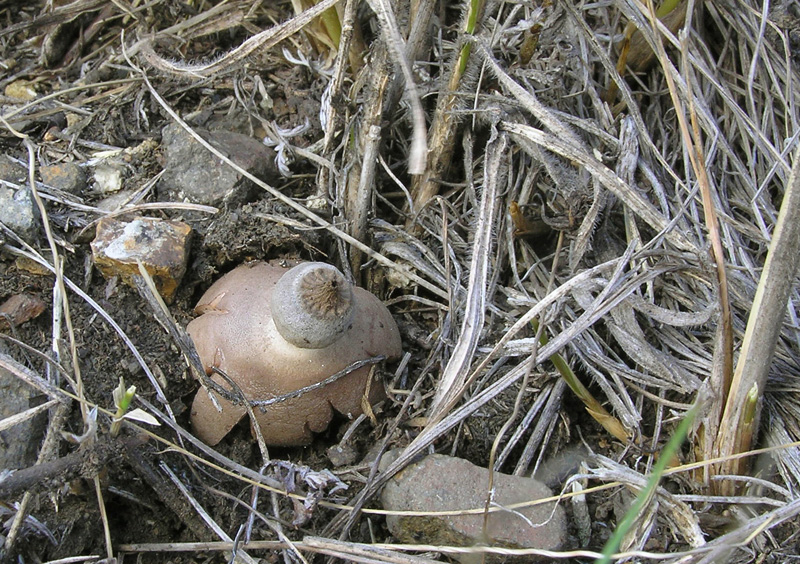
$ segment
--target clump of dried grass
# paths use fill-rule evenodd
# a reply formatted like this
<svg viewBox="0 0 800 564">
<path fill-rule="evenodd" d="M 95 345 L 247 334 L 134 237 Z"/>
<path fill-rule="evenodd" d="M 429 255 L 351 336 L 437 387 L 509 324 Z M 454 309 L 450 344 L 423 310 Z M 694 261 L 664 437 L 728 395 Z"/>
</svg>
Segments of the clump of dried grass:
<svg viewBox="0 0 800 564">
<path fill-rule="evenodd" d="M 520 334 L 534 318 L 543 319 L 553 339 L 530 363 L 541 367 L 554 351 L 565 350 L 597 388 L 638 444 L 655 450 L 666 439 L 661 428 L 680 417 L 700 393 L 705 410 L 693 436 L 692 454 L 702 469 L 691 474 L 696 496 L 719 491 L 749 495 L 760 483 L 736 489 L 716 483 L 720 468 L 707 464 L 714 457 L 738 454 L 719 431 L 752 432 L 723 412 L 733 373 L 733 349 L 740 344 L 783 193 L 790 181 L 789 155 L 796 145 L 795 74 L 792 69 L 793 49 L 772 19 L 785 6 L 763 15 L 740 4 L 691 5 L 680 34 L 654 25 L 647 5 L 620 2 L 612 7 L 555 5 L 534 9 L 490 3 L 481 14 L 481 25 L 474 37 L 458 36 L 443 69 L 454 69 L 464 41 L 473 46 L 466 79 L 440 74 L 435 119 L 444 119 L 456 136 L 431 133 L 431 155 L 463 153 L 460 173 L 442 166 L 433 155 L 435 183 L 448 180 L 438 201 L 412 190 L 408 234 L 385 228 L 385 252 L 415 266 L 448 291 L 450 308 L 437 328 L 439 338 L 453 345 L 437 349 L 426 365 L 442 369 L 424 373 L 434 390 L 432 402 L 417 411 L 430 421 L 392 468 L 396 469 L 439 438 L 448 437 L 476 411 L 523 378 L 530 366 L 522 360 L 509 369 L 508 358 L 527 358 L 538 341 Z M 541 208 L 542 220 L 567 236 L 564 266 L 554 272 L 557 290 L 548 285 L 553 262 L 515 235 L 508 211 L 513 202 Z M 639 53 L 652 52 L 642 74 L 620 76 L 615 67 L 615 40 L 623 21 L 635 22 Z M 797 479 L 787 434 L 777 443 L 765 433 L 764 441 L 776 447 L 772 462 L 793 486 Z M 698 516 L 683 521 L 666 519 L 689 545 L 703 545 Z M 533 406 L 509 439 L 498 442 L 506 456 L 543 405 L 532 396 L 521 403 Z M 784 325 L 776 353 L 797 369 L 796 331 Z M 526 65 L 520 64 L 525 35 L 536 29 L 539 49 Z M 764 397 L 771 429 L 788 429 L 772 406 L 782 403 L 767 392 Z M 646 473 L 649 457 L 629 459 L 633 468 Z M 638 534 L 628 548 L 644 548 L 650 536 Z M 492 362 L 507 364 L 492 378 L 485 377 Z M 617 89 L 619 104 L 605 105 L 602 98 Z M 697 558 L 721 558 L 714 550 Z M 739 525 L 747 529 L 753 524 L 743 517 Z M 525 462 L 515 472 L 531 471 Z"/>
<path fill-rule="evenodd" d="M 689 4 L 684 25 L 671 29 L 654 24 L 649 6 L 626 0 L 576 6 L 568 2 L 537 5 L 471 2 L 446 7 L 439 20 L 431 19 L 436 3 L 424 0 L 394 5 L 374 0 L 368 6 L 380 15 L 366 23 L 350 1 L 343 11 L 339 51 L 320 108 L 324 138 L 303 152 L 318 168 L 315 196 L 302 202 L 256 180 L 268 193 L 331 234 L 341 263 L 351 265 L 354 276 L 390 287 L 396 313 L 407 325 L 430 335 L 425 348 L 413 346 L 390 385 L 408 391 L 393 423 L 383 433 L 381 448 L 395 444 L 405 420 L 425 423 L 385 473 L 368 468 L 364 486 L 349 503 L 322 502 L 337 513 L 319 537 L 291 542 L 277 520 L 250 512 L 273 529 L 278 542 L 263 548 L 290 548 L 295 558 L 308 551 L 371 562 L 431 560 L 399 554 L 396 544 L 384 552 L 341 541 L 364 516 L 381 511 L 364 508 L 392 473 L 436 443 L 459 455 L 472 417 L 497 404 L 506 415 L 490 455 L 495 469 L 527 476 L 558 451 L 556 436 L 569 436 L 568 419 L 584 416 L 563 406 L 565 387 L 548 362 L 558 352 L 632 438 L 606 458 L 596 437 L 583 438 L 594 454 L 567 483 L 579 539 L 593 532 L 577 518 L 618 484 L 641 490 L 657 451 L 698 396 L 705 408 L 690 440 L 686 466 L 670 470 L 682 486 L 679 494 L 660 489 L 622 548 L 630 554 L 682 562 L 740 561 L 769 543 L 781 551 L 785 540 L 763 532 L 797 516 L 800 461 L 791 445 L 800 438 L 800 409 L 793 378 L 798 374 L 797 291 L 793 290 L 763 397 L 761 475 L 719 476 L 724 468 L 744 471 L 747 467 L 709 465 L 714 456 L 736 454 L 718 441 L 718 429 L 736 429 L 740 422 L 723 419 L 726 394 L 790 173 L 798 133 L 796 47 L 791 41 L 800 24 L 788 4 L 763 14 L 761 6 L 743 1 Z M 205 87 L 252 72 L 246 65 L 260 50 L 295 34 L 304 22 L 333 5 L 323 1 L 288 24 L 263 31 L 213 63 L 188 66 L 161 58 L 154 38 L 118 43 L 115 64 L 129 64 L 127 99 L 144 116 L 144 93 L 176 121 L 183 122 L 163 93 L 169 84 L 162 72 L 203 80 Z M 167 412 L 147 404 L 176 435 L 170 447 L 199 463 L 251 484 L 254 507 L 261 488 L 283 496 L 280 482 L 237 465 L 197 442 Z M 155 34 L 164 41 L 172 34 L 202 37 L 201 23 L 214 32 L 245 24 L 251 15 L 242 3 L 206 10 Z M 171 472 L 170 480 L 220 541 L 183 549 L 231 549 L 232 539 Z M 431 129 L 425 174 L 409 175 L 408 159 L 418 166 L 419 101 L 428 106 Z M 632 42 L 640 72 L 617 72 L 616 59 L 628 21 L 638 30 Z M 372 48 L 361 69 L 353 67 L 352 30 L 372 32 Z M 729 533 L 717 533 L 703 515 L 734 507 Z M 661 540 L 656 524 L 666 524 L 680 547 L 667 555 L 650 549 Z M 413 62 L 415 88 L 409 88 L 397 69 L 400 61 Z M 186 345 L 168 311 L 157 316 Z M 444 29 L 454 8 L 463 10 L 463 21 Z M 535 321 L 550 338 L 543 342 L 530 327 Z M 167 546 L 128 546 L 127 550 L 167 550 Z M 257 114 L 251 98 L 233 102 Z M 596 552 L 578 551 L 560 555 L 590 557 Z M 378 263 L 386 276 L 372 276 Z"/>
</svg>

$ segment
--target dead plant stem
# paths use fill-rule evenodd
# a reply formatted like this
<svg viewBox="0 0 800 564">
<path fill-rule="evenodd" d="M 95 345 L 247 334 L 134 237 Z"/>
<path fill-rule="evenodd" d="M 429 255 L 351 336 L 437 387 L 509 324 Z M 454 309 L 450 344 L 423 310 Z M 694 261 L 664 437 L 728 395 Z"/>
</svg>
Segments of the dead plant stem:
<svg viewBox="0 0 800 564">
<path fill-rule="evenodd" d="M 750 450 L 757 433 L 763 395 L 772 364 L 772 359 L 786 314 L 787 304 L 800 263 L 800 153 L 795 152 L 795 159 L 786 189 L 767 257 L 754 298 L 731 387 L 731 391 L 723 412 L 716 447 L 720 456 L 743 453 Z M 722 464 L 721 474 L 742 474 L 748 467 L 743 461 L 730 460 Z M 724 491 L 730 492 L 732 487 L 729 483 Z M 753 394 L 758 398 L 754 405 Z"/>
</svg>

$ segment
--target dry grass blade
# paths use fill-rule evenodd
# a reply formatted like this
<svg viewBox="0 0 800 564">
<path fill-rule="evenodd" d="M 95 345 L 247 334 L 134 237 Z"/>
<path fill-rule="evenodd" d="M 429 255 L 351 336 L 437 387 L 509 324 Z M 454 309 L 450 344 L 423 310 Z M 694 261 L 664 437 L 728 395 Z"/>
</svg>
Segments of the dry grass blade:
<svg viewBox="0 0 800 564">
<path fill-rule="evenodd" d="M 156 54 L 149 39 L 145 39 L 138 43 L 129 52 L 139 51 L 149 64 L 160 70 L 189 78 L 198 77 L 218 76 L 236 69 L 250 56 L 258 50 L 263 50 L 275 45 L 298 32 L 311 21 L 335 5 L 339 0 L 321 0 L 321 1 L 289 21 L 264 31 L 248 39 L 238 47 L 227 53 L 213 62 L 190 65 L 168 61 Z"/>
<path fill-rule="evenodd" d="M 503 169 L 508 142 L 507 135 L 495 131 L 487 144 L 486 153 L 487 162 L 485 167 L 479 213 L 477 220 L 472 248 L 472 262 L 469 269 L 469 277 L 461 332 L 450 359 L 441 376 L 436 388 L 436 393 L 430 408 L 430 418 L 436 420 L 446 413 L 445 407 L 453 405 L 459 398 L 459 394 L 463 389 L 481 332 L 484 325 L 484 317 L 486 309 L 487 285 L 490 273 L 490 259 L 492 255 L 494 218 L 496 213 L 498 195 L 505 175 Z M 451 303 L 451 309 L 456 305 Z"/>
<path fill-rule="evenodd" d="M 432 564 L 438 560 L 404 554 L 390 549 L 361 544 L 308 536 L 302 540 L 305 546 L 319 553 L 341 558 L 355 562 L 362 562 L 368 564 Z"/>
<path fill-rule="evenodd" d="M 710 456 L 713 450 L 714 435 L 718 432 L 717 423 L 720 419 L 722 406 L 727 400 L 730 389 L 733 367 L 733 335 L 731 306 L 728 292 L 727 267 L 720 232 L 715 202 L 717 201 L 708 174 L 703 153 L 701 135 L 694 104 L 694 96 L 689 96 L 688 102 L 691 119 L 691 130 L 672 75 L 668 70 L 670 65 L 660 35 L 658 37 L 656 53 L 663 69 L 680 127 L 681 133 L 693 171 L 699 185 L 702 198 L 704 219 L 710 241 L 717 274 L 719 293 L 721 323 L 717 348 L 714 354 L 718 357 L 709 386 L 719 392 L 719 397 L 700 426 L 697 449 L 706 457 Z M 649 13 L 655 34 L 657 16 L 653 3 L 649 2 Z M 686 87 L 690 90 L 694 87 L 690 75 L 686 79 Z M 684 64 L 687 65 L 685 42 L 684 40 Z"/>
<path fill-rule="evenodd" d="M 786 189 L 765 265 L 757 289 L 728 398 L 722 418 L 716 448 L 719 454 L 724 456 L 748 451 L 757 432 L 762 404 L 761 397 L 766 387 L 773 356 L 783 325 L 787 304 L 795 282 L 800 258 L 800 157 L 796 156 L 792 172 Z M 722 474 L 741 474 L 746 467 L 740 459 L 723 464 Z M 757 398 L 754 406 L 753 393 Z"/>
<path fill-rule="evenodd" d="M 33 21 L 5 27 L 0 32 L 0 36 L 10 35 L 24 29 L 35 28 L 61 22 L 76 16 L 99 8 L 106 4 L 105 0 L 76 0 L 67 4 L 58 6 L 48 13 L 34 19 Z"/>
<path fill-rule="evenodd" d="M 39 414 L 53 407 L 59 403 L 59 401 L 54 399 L 46 402 L 38 406 L 32 407 L 20 413 L 0 419 L 0 432 L 1 432 L 14 426 L 30 420 Z"/>
<path fill-rule="evenodd" d="M 0 353 L 0 368 L 8 374 L 12 374 L 22 381 L 38 390 L 54 400 L 65 400 L 66 398 L 61 390 L 23 365 L 4 353 Z"/>
<path fill-rule="evenodd" d="M 564 138 L 556 136 L 526 125 L 504 122 L 502 128 L 512 134 L 524 148 L 528 144 L 535 144 L 554 152 L 564 157 L 578 162 L 599 179 L 602 185 L 623 201 L 634 213 L 645 221 L 654 229 L 660 233 L 678 249 L 686 251 L 696 251 L 696 246 L 681 234 L 672 229 L 669 220 L 661 215 L 652 204 L 645 200 L 622 181 L 618 176 L 581 147 L 569 144 Z"/>
</svg>

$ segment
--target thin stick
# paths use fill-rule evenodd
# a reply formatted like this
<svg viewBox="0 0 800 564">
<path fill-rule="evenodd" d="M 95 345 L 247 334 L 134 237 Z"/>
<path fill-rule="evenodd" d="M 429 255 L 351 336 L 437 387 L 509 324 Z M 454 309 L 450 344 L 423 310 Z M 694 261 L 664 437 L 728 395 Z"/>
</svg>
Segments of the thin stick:
<svg viewBox="0 0 800 564">
<path fill-rule="evenodd" d="M 113 559 L 114 555 L 112 545 L 110 528 L 99 477 L 100 476 L 96 475 L 93 478 L 96 496 L 98 501 L 102 524 L 103 524 L 104 537 L 106 548 L 106 554 L 109 561 Z"/>
</svg>

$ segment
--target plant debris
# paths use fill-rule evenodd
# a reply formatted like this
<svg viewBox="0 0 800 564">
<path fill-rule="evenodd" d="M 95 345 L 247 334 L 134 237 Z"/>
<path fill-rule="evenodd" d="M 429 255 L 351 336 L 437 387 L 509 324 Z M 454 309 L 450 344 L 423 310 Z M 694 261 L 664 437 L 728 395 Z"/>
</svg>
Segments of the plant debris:
<svg viewBox="0 0 800 564">
<path fill-rule="evenodd" d="M 800 515 L 800 427 L 798 289 L 795 269 L 764 267 L 799 251 L 778 235 L 796 213 L 798 103 L 799 17 L 794 3 L 717 2 L 607 3 L 470 1 L 136 2 L 71 1 L 0 5 L 0 144 L 0 297 L 31 296 L 0 315 L 0 368 L 31 392 L 0 421 L 0 432 L 32 422 L 38 462 L 10 476 L 0 468 L 0 560 L 48 561 L 103 556 L 163 562 L 224 550 L 241 560 L 441 562 L 454 555 L 552 556 L 534 548 L 501 548 L 486 532 L 479 547 L 402 545 L 387 527 L 379 492 L 401 470 L 428 453 L 458 457 L 487 471 L 480 512 L 493 493 L 494 472 L 526 477 L 559 467 L 547 485 L 558 491 L 570 534 L 558 558 L 579 563 L 598 558 L 621 521 L 633 532 L 615 540 L 628 559 L 665 562 L 749 562 L 765 554 L 779 562 L 799 556 L 794 537 Z M 374 368 L 388 398 L 368 417 L 338 419 L 304 448 L 265 447 L 243 422 L 212 449 L 191 434 L 190 402 L 207 376 L 186 332 L 193 306 L 214 281 L 243 262 L 272 260 L 324 261 L 384 301 L 400 327 L 404 357 Z M 172 274 L 163 300 L 155 271 L 131 270 L 129 285 L 98 275 L 90 243 L 109 223 L 128 225 L 142 217 L 192 230 L 181 248 L 185 272 Z M 116 446 L 79 471 L 12 490 L 13 480 L 139 437 L 148 437 L 133 453 Z M 699 414 L 683 448 L 667 461 L 660 484 L 650 478 L 663 450 L 693 405 Z M 137 390 L 128 419 L 115 419 L 114 391 L 122 380 Z M 248 407 L 252 418 L 274 398 L 256 398 Z M 387 465 L 379 461 L 390 448 L 397 454 Z M 327 456 L 332 445 L 342 445 L 342 456 Z"/>
</svg>

